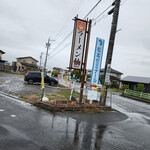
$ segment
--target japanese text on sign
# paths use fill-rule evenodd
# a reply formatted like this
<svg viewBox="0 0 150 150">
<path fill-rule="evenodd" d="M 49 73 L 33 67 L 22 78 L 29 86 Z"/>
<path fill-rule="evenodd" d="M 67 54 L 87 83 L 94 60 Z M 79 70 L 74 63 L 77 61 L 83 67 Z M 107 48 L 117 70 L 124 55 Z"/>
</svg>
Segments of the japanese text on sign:
<svg viewBox="0 0 150 150">
<path fill-rule="evenodd" d="M 72 68 L 77 69 L 81 69 L 82 63 L 82 59 L 84 44 L 85 35 L 86 31 L 86 22 L 79 20 L 77 20 L 77 25 L 76 34 L 75 41 L 74 50 L 73 61 Z"/>
<path fill-rule="evenodd" d="M 108 63 L 107 67 L 105 79 L 105 85 L 109 85 L 110 75 L 111 69 L 111 65 L 109 64 Z"/>
<path fill-rule="evenodd" d="M 99 38 L 97 38 L 96 41 L 95 51 L 94 55 L 93 64 L 92 71 L 91 80 L 91 84 L 99 84 L 100 71 L 101 67 L 102 59 L 104 44 L 104 40 Z"/>
</svg>

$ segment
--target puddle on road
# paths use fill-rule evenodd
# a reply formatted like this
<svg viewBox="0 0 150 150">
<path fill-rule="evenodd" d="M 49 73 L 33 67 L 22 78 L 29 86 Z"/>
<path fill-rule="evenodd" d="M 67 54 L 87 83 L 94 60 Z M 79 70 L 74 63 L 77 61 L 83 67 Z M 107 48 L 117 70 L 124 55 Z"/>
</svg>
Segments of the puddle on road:
<svg viewBox="0 0 150 150">
<path fill-rule="evenodd" d="M 43 128 L 44 128 L 44 132 L 49 134 L 50 143 L 56 148 L 54 149 L 58 149 L 60 148 L 61 150 L 72 149 L 78 149 L 87 150 L 92 149 L 90 150 L 96 149 L 94 150 L 100 149 L 102 140 L 105 135 L 105 131 L 107 127 L 108 126 L 102 125 L 98 125 L 88 122 L 82 122 L 69 118 L 61 117 L 57 115 L 46 115 L 39 118 L 39 123 L 42 124 Z M 44 137 L 45 139 L 47 138 L 45 137 Z"/>
</svg>

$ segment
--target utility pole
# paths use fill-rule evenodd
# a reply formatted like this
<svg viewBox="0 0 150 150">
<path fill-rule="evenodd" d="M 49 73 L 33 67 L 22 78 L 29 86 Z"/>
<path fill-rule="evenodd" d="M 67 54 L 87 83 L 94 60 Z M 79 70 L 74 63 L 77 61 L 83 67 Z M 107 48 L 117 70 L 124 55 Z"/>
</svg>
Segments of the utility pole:
<svg viewBox="0 0 150 150">
<path fill-rule="evenodd" d="M 115 40 L 115 36 L 117 27 L 119 12 L 120 4 L 120 0 L 114 0 L 116 1 L 111 4 L 116 6 L 111 10 L 108 12 L 108 16 L 109 15 L 113 13 L 113 17 L 111 29 L 109 42 L 107 54 L 105 65 L 105 69 L 103 77 L 103 86 L 104 88 L 106 84 L 106 88 L 102 89 L 105 91 L 101 91 L 104 93 L 102 94 L 101 95 L 100 100 L 100 104 L 104 106 L 106 103 L 107 94 L 108 84 L 110 83 L 106 83 L 106 79 L 108 79 L 109 82 L 110 74 L 111 64 L 113 52 L 113 49 Z"/>
<path fill-rule="evenodd" d="M 82 103 L 83 93 L 84 84 L 86 72 L 87 59 L 88 55 L 89 44 L 90 38 L 91 28 L 92 20 L 89 20 L 89 22 L 87 34 L 88 34 L 86 44 L 86 48 L 84 62 L 84 66 L 83 71 L 81 84 L 80 93 L 79 103 L 81 104 Z"/>
<path fill-rule="evenodd" d="M 47 61 L 48 51 L 51 44 L 50 42 L 50 38 L 49 38 L 47 43 L 46 44 L 46 49 L 47 47 L 45 60 L 43 71 L 44 75 L 45 73 L 46 65 Z"/>
<path fill-rule="evenodd" d="M 39 69 L 39 71 L 41 66 L 42 60 L 42 58 L 43 52 L 41 52 L 40 59 Z"/>
<path fill-rule="evenodd" d="M 48 51 L 51 45 L 51 41 L 55 41 L 55 40 L 50 40 L 50 36 L 47 43 L 46 43 L 46 48 L 48 49 L 46 50 L 45 63 L 44 63 L 44 68 L 43 68 L 43 76 L 44 76 L 45 73 L 46 65 L 47 64 L 47 56 L 48 56 Z M 45 87 L 42 89 L 42 96 L 41 96 L 41 101 L 42 101 L 44 94 Z M 44 77 L 43 77 L 44 78 Z"/>
</svg>

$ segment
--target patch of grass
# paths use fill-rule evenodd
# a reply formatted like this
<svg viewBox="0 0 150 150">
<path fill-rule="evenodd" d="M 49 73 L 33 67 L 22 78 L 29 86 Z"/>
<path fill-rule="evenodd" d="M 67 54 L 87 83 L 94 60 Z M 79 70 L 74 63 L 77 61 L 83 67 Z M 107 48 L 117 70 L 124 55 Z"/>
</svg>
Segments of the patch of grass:
<svg viewBox="0 0 150 150">
<path fill-rule="evenodd" d="M 57 94 L 57 98 L 60 99 L 65 99 L 69 100 L 71 92 L 70 90 L 66 89 L 61 89 L 63 90 L 59 90 L 59 92 Z M 73 92 L 72 96 L 76 98 L 79 98 L 79 93 L 75 92 Z M 51 96 L 55 96 L 56 98 L 56 94 L 51 94 Z"/>
<path fill-rule="evenodd" d="M 45 96 L 50 100 L 55 100 L 56 98 L 56 96 L 48 95 L 49 96 Z"/>
<path fill-rule="evenodd" d="M 122 89 L 112 88 L 108 88 L 113 92 L 117 92 L 122 93 L 124 91 Z"/>
<path fill-rule="evenodd" d="M 66 88 L 64 85 L 58 83 L 57 86 L 57 87 Z"/>
<path fill-rule="evenodd" d="M 128 94 L 122 94 L 124 95 L 128 97 L 129 97 L 141 100 L 145 100 L 150 101 L 150 99 L 142 97 L 141 98 L 133 94 L 134 95 Z"/>
<path fill-rule="evenodd" d="M 19 97 L 22 101 L 23 100 L 27 102 L 33 103 L 37 103 L 38 101 L 38 97 L 39 99 L 38 95 L 22 95 Z"/>
</svg>

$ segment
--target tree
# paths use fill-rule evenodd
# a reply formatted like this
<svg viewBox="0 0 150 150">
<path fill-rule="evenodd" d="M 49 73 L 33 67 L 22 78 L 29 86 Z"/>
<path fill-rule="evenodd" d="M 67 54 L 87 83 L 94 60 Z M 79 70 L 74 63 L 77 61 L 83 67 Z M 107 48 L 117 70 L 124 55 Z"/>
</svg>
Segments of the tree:
<svg viewBox="0 0 150 150">
<path fill-rule="evenodd" d="M 91 75 L 87 74 L 87 78 L 91 78 Z"/>
<path fill-rule="evenodd" d="M 81 72 L 78 70 L 74 70 L 71 72 L 71 76 L 72 78 L 74 74 L 76 78 L 81 80 Z"/>
<path fill-rule="evenodd" d="M 99 80 L 102 85 L 103 76 L 101 75 L 100 75 Z"/>
<path fill-rule="evenodd" d="M 138 85 L 137 83 L 137 86 L 136 91 L 143 92 L 144 92 L 145 89 L 144 84 L 139 83 Z"/>
<path fill-rule="evenodd" d="M 122 87 L 123 90 L 128 89 L 129 89 L 129 85 L 123 84 Z"/>
<path fill-rule="evenodd" d="M 56 77 L 58 76 L 58 72 L 52 72 L 52 74 L 55 78 Z"/>
<path fill-rule="evenodd" d="M 28 71 L 38 71 L 38 69 L 36 68 L 32 68 Z"/>
</svg>

